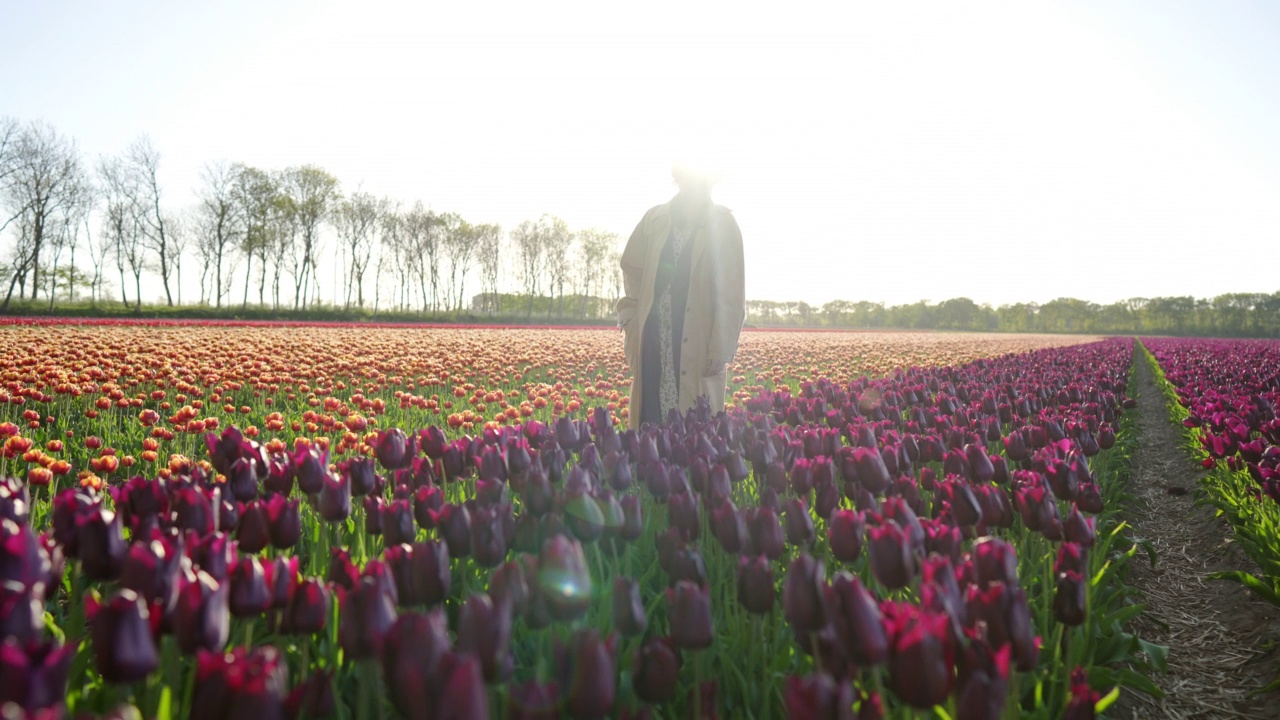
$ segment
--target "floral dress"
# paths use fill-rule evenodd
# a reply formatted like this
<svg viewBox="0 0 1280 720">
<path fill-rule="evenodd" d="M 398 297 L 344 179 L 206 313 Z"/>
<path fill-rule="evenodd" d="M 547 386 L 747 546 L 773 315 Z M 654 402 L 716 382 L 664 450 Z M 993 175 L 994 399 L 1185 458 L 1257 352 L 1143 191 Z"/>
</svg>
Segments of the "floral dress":
<svg viewBox="0 0 1280 720">
<path fill-rule="evenodd" d="M 691 249 L 693 230 L 673 228 L 660 255 L 655 280 L 654 304 L 645 323 L 641 342 L 642 392 L 641 421 L 657 424 L 664 420 L 671 409 L 679 410 L 679 388 L 681 340 L 689 289 L 692 259 Z"/>
</svg>

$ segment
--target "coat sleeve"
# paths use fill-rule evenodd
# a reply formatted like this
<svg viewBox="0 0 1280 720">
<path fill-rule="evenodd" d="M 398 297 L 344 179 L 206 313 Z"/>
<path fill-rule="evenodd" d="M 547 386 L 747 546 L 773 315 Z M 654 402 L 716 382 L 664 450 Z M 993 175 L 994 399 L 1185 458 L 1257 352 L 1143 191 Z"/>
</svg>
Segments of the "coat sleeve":
<svg viewBox="0 0 1280 720">
<path fill-rule="evenodd" d="M 722 236 L 716 246 L 716 273 L 714 309 L 708 346 L 708 359 L 726 363 L 733 360 L 737 350 L 739 336 L 745 319 L 745 286 L 743 248 L 740 230 L 733 216 L 727 212 L 721 222 Z"/>
<path fill-rule="evenodd" d="M 626 327 L 634 318 L 637 312 L 644 272 L 644 266 L 648 251 L 648 240 L 645 228 L 649 216 L 647 212 L 632 233 L 621 256 L 621 264 L 623 279 L 623 296 L 619 300 L 616 308 L 619 325 Z"/>
</svg>

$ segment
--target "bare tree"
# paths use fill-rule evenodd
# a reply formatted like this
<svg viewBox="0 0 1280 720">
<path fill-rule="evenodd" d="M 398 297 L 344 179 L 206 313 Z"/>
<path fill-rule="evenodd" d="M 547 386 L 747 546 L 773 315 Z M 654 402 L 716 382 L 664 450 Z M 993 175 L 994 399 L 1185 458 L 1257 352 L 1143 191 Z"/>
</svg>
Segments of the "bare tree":
<svg viewBox="0 0 1280 720">
<path fill-rule="evenodd" d="M 436 216 L 428 211 L 419 200 L 403 218 L 403 229 L 407 249 L 414 272 L 417 278 L 424 312 L 435 307 L 439 277 L 438 262 L 440 239 Z"/>
<path fill-rule="evenodd" d="M 570 266 L 569 258 L 574 236 L 569 230 L 566 222 L 558 217 L 544 215 L 540 223 L 544 228 L 543 240 L 546 256 L 546 268 L 549 282 L 548 291 L 548 318 L 553 310 L 549 295 L 554 291 L 556 299 L 556 314 L 563 317 L 563 293 Z"/>
<path fill-rule="evenodd" d="M 338 194 L 338 180 L 319 167 L 308 165 L 289 169 L 285 171 L 282 185 L 293 206 L 300 245 L 294 271 L 295 293 L 294 308 L 305 308 L 307 303 L 306 287 L 313 283 L 318 301 L 319 280 L 316 276 L 316 258 L 320 249 L 320 226 L 327 219 Z"/>
<path fill-rule="evenodd" d="M 47 293 L 49 301 L 48 311 L 52 312 L 56 298 L 59 278 L 59 262 L 64 251 L 70 251 L 70 266 L 62 268 L 66 277 L 69 295 L 74 300 L 75 282 L 75 252 L 79 242 L 79 232 L 81 224 L 92 209 L 92 189 L 83 173 L 79 173 L 67 186 L 67 200 L 61 211 L 55 218 L 48 236 L 51 259 L 51 268 L 46 274 L 48 284 Z"/>
<path fill-rule="evenodd" d="M 544 214 L 538 221 L 524 221 L 510 232 L 520 266 L 520 272 L 528 298 L 527 317 L 531 317 L 535 298 L 540 292 L 542 277 L 546 269 L 546 262 L 548 238 L 555 230 L 556 225 L 564 222 Z"/>
<path fill-rule="evenodd" d="M 502 234 L 500 226 L 492 224 L 478 226 L 476 253 L 481 271 L 482 294 L 485 298 L 484 310 L 491 315 L 501 311 L 501 299 L 498 293 L 498 282 L 501 270 L 502 252 Z"/>
<path fill-rule="evenodd" d="M 609 253 L 618 243 L 618 236 L 614 233 L 594 228 L 581 231 L 577 234 L 577 250 L 575 254 L 573 276 L 577 279 L 580 292 L 592 302 L 591 313 L 592 317 L 600 317 L 602 310 L 600 306 Z M 585 301 L 579 311 L 585 316 L 588 305 Z"/>
<path fill-rule="evenodd" d="M 333 210 L 333 220 L 345 252 L 349 250 L 350 256 L 344 300 L 344 309 L 350 309 L 354 293 L 356 303 L 359 307 L 364 308 L 363 279 L 371 261 L 383 208 L 383 202 L 367 192 L 356 191 L 348 198 L 337 200 Z"/>
<path fill-rule="evenodd" d="M 9 288 L 0 310 L 7 309 L 16 285 L 20 298 L 24 297 L 28 274 L 31 284 L 31 298 L 36 299 L 40 286 L 40 256 L 46 242 L 57 233 L 67 211 L 76 200 L 83 180 L 83 170 L 76 144 L 45 122 L 34 122 L 13 134 L 12 128 L 0 129 L 4 136 L 6 159 L 0 203 L 5 208 L 6 226 L 16 220 L 20 223 L 17 247 L 8 254 L 11 259 Z"/>
<path fill-rule="evenodd" d="M 194 208 L 181 212 L 166 212 L 165 224 L 170 251 L 169 262 L 171 269 L 176 281 L 177 295 L 177 304 L 182 305 L 182 264 L 188 250 L 192 245 L 194 240 L 196 224 L 195 212 Z"/>
<path fill-rule="evenodd" d="M 170 217 L 161 207 L 161 190 L 158 174 L 160 154 L 151 142 L 150 138 L 144 135 L 137 140 L 125 151 L 125 162 L 127 171 L 134 175 L 134 182 L 130 184 L 137 194 L 134 200 L 143 229 L 147 247 L 154 254 L 168 305 L 173 307 L 174 301 L 170 281 L 175 271 L 176 252 L 168 223 Z"/>
<path fill-rule="evenodd" d="M 98 167 L 105 203 L 103 234 L 114 255 L 115 264 L 120 274 L 123 305 L 129 305 L 125 275 L 126 270 L 132 274 L 134 281 L 136 310 L 141 311 L 140 277 L 147 265 L 144 223 L 135 201 L 139 193 L 133 185 L 136 177 L 119 158 L 102 158 Z"/>
<path fill-rule="evenodd" d="M 204 285 L 203 274 L 213 273 L 213 299 L 215 307 L 221 307 L 222 297 L 228 291 L 223 279 L 224 265 L 235 248 L 243 243 L 246 232 L 246 204 L 241 196 L 243 166 L 219 162 L 206 164 L 201 175 L 203 185 L 199 193 L 196 248 L 202 262 L 202 290 Z"/>
<path fill-rule="evenodd" d="M 397 201 L 385 197 L 378 228 L 380 239 L 381 250 L 375 270 L 375 288 L 380 289 L 384 272 L 389 268 L 395 272 L 396 307 L 401 310 L 406 309 L 408 298 L 408 287 L 412 269 L 411 254 L 408 250 L 405 223 Z M 375 313 L 379 304 L 375 297 Z"/>
</svg>

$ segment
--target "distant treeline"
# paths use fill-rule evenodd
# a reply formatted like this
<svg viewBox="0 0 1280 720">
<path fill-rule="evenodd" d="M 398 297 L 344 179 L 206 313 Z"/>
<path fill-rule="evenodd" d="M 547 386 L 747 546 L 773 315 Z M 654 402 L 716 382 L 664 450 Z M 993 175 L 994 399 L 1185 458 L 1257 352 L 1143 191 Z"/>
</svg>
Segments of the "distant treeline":
<svg viewBox="0 0 1280 720">
<path fill-rule="evenodd" d="M 1022 303 L 998 306 L 980 305 L 967 298 L 956 298 L 934 304 L 924 301 L 902 305 L 836 300 L 817 307 L 801 302 L 748 301 L 747 324 L 756 326 L 983 331 L 1106 334 L 1153 334 L 1240 337 L 1280 337 L 1280 291 L 1271 294 L 1231 293 L 1204 300 L 1188 296 L 1128 299 L 1107 305 L 1071 298 L 1060 298 L 1044 304 Z"/>
</svg>

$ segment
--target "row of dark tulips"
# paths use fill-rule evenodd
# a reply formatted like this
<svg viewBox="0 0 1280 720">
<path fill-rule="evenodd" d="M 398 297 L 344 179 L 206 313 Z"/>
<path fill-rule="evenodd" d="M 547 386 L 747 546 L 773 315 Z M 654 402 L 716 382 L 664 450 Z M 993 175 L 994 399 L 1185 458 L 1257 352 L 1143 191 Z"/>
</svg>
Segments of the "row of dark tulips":
<svg viewBox="0 0 1280 720">
<path fill-rule="evenodd" d="M 1209 499 L 1221 510 L 1233 527 L 1242 547 L 1260 565 L 1261 573 L 1257 576 L 1241 571 L 1222 573 L 1222 577 L 1240 581 L 1270 602 L 1280 607 L 1280 506 L 1280 384 L 1280 341 L 1151 338 L 1143 340 L 1154 372 L 1164 388 L 1172 418 L 1183 426 L 1187 451 L 1209 471 L 1204 484 Z"/>
<path fill-rule="evenodd" d="M 134 705 L 147 717 L 513 717 L 880 717 L 930 713 L 953 718 L 1092 716 L 1114 698 L 1116 683 L 1154 690 L 1141 674 L 1118 666 L 1148 647 L 1122 630 L 1133 611 L 1121 580 L 1128 549 L 1111 517 L 1124 470 L 1131 343 L 1116 340 L 838 384 L 818 379 L 792 391 L 763 392 L 730 414 L 711 415 L 703 406 L 639 432 L 617 430 L 605 410 L 453 438 L 439 428 L 381 430 L 367 452 L 333 462 L 319 446 L 299 439 L 291 453 L 273 452 L 232 427 L 207 437 L 208 468 L 189 462 L 158 478 L 131 477 L 100 492 L 80 488 L 31 489 L 19 478 L 0 483 L 4 546 L 0 699 L 29 716 L 115 712 Z"/>
</svg>

